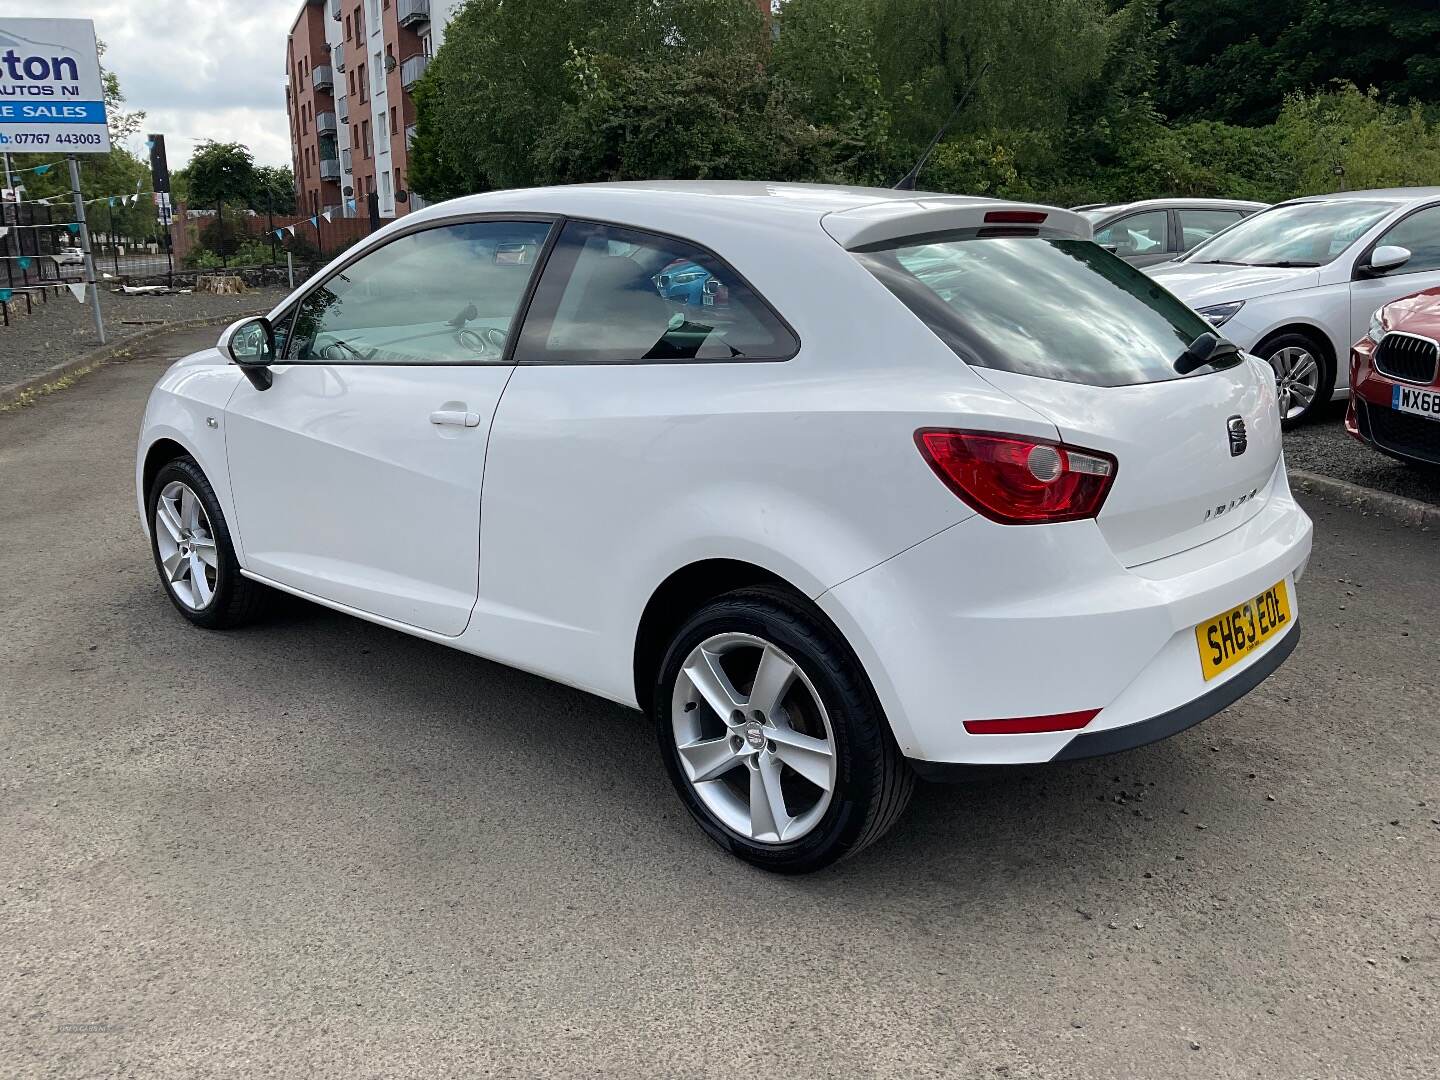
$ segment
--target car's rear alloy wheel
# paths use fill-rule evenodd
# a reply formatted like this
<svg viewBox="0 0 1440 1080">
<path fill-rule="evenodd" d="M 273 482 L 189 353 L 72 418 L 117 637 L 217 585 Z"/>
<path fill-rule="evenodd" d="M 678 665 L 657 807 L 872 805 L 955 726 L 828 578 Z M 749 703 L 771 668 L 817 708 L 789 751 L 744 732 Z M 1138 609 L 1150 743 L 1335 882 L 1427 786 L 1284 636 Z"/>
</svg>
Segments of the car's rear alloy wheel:
<svg viewBox="0 0 1440 1080">
<path fill-rule="evenodd" d="M 913 787 L 913 775 L 902 758 L 871 690 L 852 655 L 831 629 L 798 601 L 776 591 L 756 589 L 729 594 L 702 608 L 680 631 L 667 654 L 655 693 L 657 729 L 672 779 L 695 818 L 710 835 L 740 857 L 768 869 L 789 872 L 811 871 L 859 850 L 884 833 L 904 809 Z"/>
<path fill-rule="evenodd" d="M 208 628 L 225 628 L 243 624 L 260 612 L 270 591 L 241 575 L 225 519 L 214 490 L 198 464 L 191 458 L 177 458 L 163 465 L 150 485 L 148 502 L 154 561 L 167 593 L 175 607 L 192 622 Z"/>
<path fill-rule="evenodd" d="M 695 646 L 680 669 L 671 704 L 673 732 L 681 763 L 699 799 L 726 827 L 755 843 L 774 844 L 797 840 L 813 830 L 829 806 L 836 780 L 835 742 L 825 707 L 801 667 L 778 646 L 754 635 L 730 632 L 713 635 Z"/>
</svg>

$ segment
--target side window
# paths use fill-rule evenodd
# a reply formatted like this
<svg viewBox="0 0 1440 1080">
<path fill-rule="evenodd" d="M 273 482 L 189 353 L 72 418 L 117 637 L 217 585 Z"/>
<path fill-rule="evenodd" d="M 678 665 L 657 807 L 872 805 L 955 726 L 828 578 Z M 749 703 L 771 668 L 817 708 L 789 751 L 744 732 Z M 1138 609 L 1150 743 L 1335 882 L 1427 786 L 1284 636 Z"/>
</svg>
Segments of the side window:
<svg viewBox="0 0 1440 1080">
<path fill-rule="evenodd" d="M 728 266 L 706 251 L 685 242 L 625 228 L 570 221 L 559 238 L 542 277 L 516 353 L 520 363 L 590 363 L 695 360 L 784 360 L 798 351 L 798 341 L 774 313 Z"/>
<path fill-rule="evenodd" d="M 1395 225 L 1377 241 L 1376 246 L 1391 245 L 1404 247 L 1412 253 L 1411 260 L 1386 276 L 1396 276 L 1440 269 L 1440 206 L 1431 206 L 1412 214 Z"/>
<path fill-rule="evenodd" d="M 1105 247 L 1113 247 L 1115 253 L 1121 256 L 1160 254 L 1166 252 L 1168 225 L 1168 211 L 1160 210 L 1135 214 L 1116 221 L 1095 233 L 1095 242 Z"/>
<path fill-rule="evenodd" d="M 551 225 L 541 221 L 483 221 L 442 226 L 405 235 L 364 255 L 302 298 L 288 345 L 287 363 L 465 364 L 498 362 Z"/>
<path fill-rule="evenodd" d="M 1182 240 L 1181 251 L 1188 251 L 1204 240 L 1242 219 L 1243 214 L 1239 211 L 1200 209 L 1180 209 L 1179 213 Z"/>
</svg>

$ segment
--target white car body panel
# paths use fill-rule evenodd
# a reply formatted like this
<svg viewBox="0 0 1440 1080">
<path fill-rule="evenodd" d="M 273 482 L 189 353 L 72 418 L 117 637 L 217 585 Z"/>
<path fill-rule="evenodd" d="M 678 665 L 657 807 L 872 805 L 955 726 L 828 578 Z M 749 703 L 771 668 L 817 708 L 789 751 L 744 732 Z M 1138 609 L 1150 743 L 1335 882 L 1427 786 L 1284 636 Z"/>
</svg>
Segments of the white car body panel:
<svg viewBox="0 0 1440 1080">
<path fill-rule="evenodd" d="M 1145 267 L 1143 271 L 1196 310 L 1241 300 L 1245 306 L 1221 327 L 1220 333 L 1243 350 L 1252 351 L 1280 331 L 1299 328 L 1322 334 L 1336 361 L 1335 398 L 1348 394 L 1348 357 L 1351 344 L 1365 334 L 1372 314 L 1386 303 L 1440 284 L 1440 270 L 1396 271 L 1377 278 L 1358 278 L 1355 273 L 1356 261 L 1394 225 L 1418 209 L 1440 204 L 1440 188 L 1412 188 L 1323 196 L 1319 199 L 1367 198 L 1391 201 L 1396 205 L 1333 260 L 1319 267 L 1254 267 L 1204 263 L 1205 243 L 1176 261 Z"/>
<path fill-rule="evenodd" d="M 245 575 L 340 610 L 635 706 L 637 633 L 649 598 L 676 571 L 713 559 L 748 563 L 784 580 L 830 617 L 862 660 L 904 753 L 930 763 L 1046 760 L 1076 735 L 968 735 L 962 720 L 1103 707 L 1093 730 L 1138 722 L 1216 688 L 1262 660 L 1272 644 L 1208 685 L 1202 682 L 1192 628 L 1283 579 L 1293 588 L 1309 555 L 1310 524 L 1288 494 L 1269 370 L 1253 364 L 1174 382 L 1104 389 L 969 367 L 836 241 L 867 243 L 930 229 L 978 226 L 989 209 L 1036 209 L 979 199 L 787 185 L 648 183 L 489 193 L 427 208 L 378 231 L 346 259 L 425 223 L 490 212 L 562 214 L 670 234 L 715 250 L 790 322 L 802 346 L 789 361 L 439 366 L 274 364 L 274 385 L 260 393 L 215 349 L 178 362 L 160 381 L 147 408 L 136 475 L 143 519 L 146 453 L 161 438 L 195 456 L 218 492 Z M 1099 520 L 1005 527 L 980 516 L 939 481 L 915 449 L 915 431 L 927 427 L 967 428 L 1070 441 L 1119 458 L 1118 481 Z M 1216 497 L 1254 487 L 1264 491 L 1222 522 L 1204 517 Z M 1245 416 L 1252 446 L 1244 459 L 1227 459 L 1224 420 Z M 479 414 L 475 428 L 434 427 L 429 412 L 459 408 Z M 1041 207 L 1078 239 L 1090 236 L 1080 215 Z"/>
</svg>

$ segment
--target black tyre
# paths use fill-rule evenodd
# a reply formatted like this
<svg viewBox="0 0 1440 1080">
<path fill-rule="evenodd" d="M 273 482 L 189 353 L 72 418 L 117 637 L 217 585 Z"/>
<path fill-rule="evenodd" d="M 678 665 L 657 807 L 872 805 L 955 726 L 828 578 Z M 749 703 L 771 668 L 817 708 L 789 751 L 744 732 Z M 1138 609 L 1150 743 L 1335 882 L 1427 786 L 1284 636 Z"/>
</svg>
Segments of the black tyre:
<svg viewBox="0 0 1440 1080">
<path fill-rule="evenodd" d="M 882 836 L 899 819 L 913 792 L 915 777 L 900 753 L 876 697 L 856 659 L 834 630 L 799 602 L 779 590 L 749 589 L 727 594 L 707 604 L 681 627 L 662 660 L 653 696 L 654 719 L 665 764 L 681 798 L 705 832 L 737 856 L 768 871 L 806 873 L 856 853 Z"/>
<path fill-rule="evenodd" d="M 1289 429 L 1312 418 L 1332 397 L 1336 374 L 1325 347 L 1309 335 L 1292 331 L 1267 340 L 1256 349 L 1256 355 L 1267 361 L 1275 372 L 1279 394 L 1279 403 L 1282 426 Z"/>
<path fill-rule="evenodd" d="M 152 543 L 152 554 L 163 585 L 174 606 L 192 623 L 212 630 L 236 627 L 255 618 L 264 607 L 271 591 L 241 575 L 226 522 L 212 486 L 194 459 L 183 457 L 172 460 L 159 470 L 148 491 L 147 507 Z"/>
</svg>

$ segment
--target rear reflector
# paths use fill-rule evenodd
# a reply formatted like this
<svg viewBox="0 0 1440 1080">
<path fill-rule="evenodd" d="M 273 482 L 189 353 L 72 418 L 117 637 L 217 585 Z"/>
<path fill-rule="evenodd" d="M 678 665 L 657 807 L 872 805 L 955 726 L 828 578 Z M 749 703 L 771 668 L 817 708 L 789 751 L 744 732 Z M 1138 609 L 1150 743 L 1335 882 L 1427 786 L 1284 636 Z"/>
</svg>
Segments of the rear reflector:
<svg viewBox="0 0 1440 1080">
<path fill-rule="evenodd" d="M 1041 224 L 1047 219 L 1048 213 L 1040 211 L 1014 210 L 996 210 L 987 212 L 984 217 L 985 223 L 1032 224 Z"/>
<path fill-rule="evenodd" d="M 1115 459 L 1107 454 L 1072 447 L 1048 440 L 950 429 L 920 429 L 915 436 L 918 449 L 941 481 L 976 511 L 1001 524 L 1043 524 L 1094 518 L 1104 504 L 1118 468 Z"/>
<path fill-rule="evenodd" d="M 1099 708 L 1067 713 L 1015 718 L 964 721 L 963 725 L 967 733 L 976 735 L 1041 733 L 1076 730 L 1083 728 L 1099 713 Z"/>
</svg>

